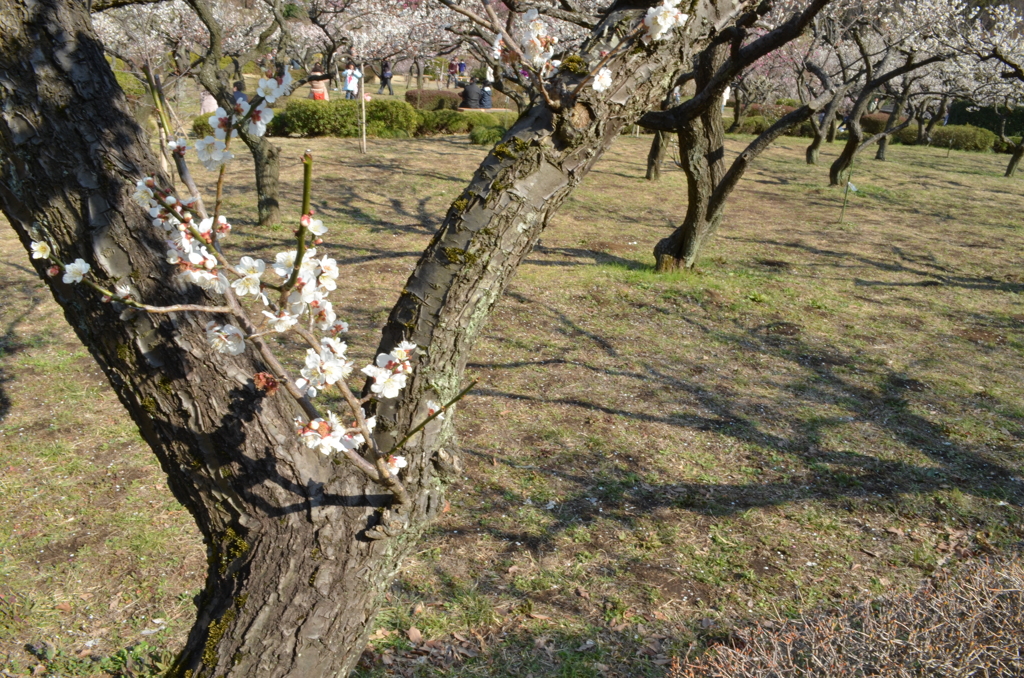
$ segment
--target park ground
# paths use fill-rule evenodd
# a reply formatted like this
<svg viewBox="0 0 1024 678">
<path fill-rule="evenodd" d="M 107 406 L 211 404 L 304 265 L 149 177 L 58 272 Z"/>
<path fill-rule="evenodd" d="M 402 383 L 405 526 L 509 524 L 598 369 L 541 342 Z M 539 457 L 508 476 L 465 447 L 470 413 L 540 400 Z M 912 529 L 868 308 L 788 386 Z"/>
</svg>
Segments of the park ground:
<svg viewBox="0 0 1024 678">
<path fill-rule="evenodd" d="M 817 613 L 843 603 L 911 592 L 929 577 L 987 558 L 1013 557 L 1024 533 L 1024 297 L 1024 185 L 1002 177 L 1006 156 L 893 146 L 885 163 L 858 158 L 843 223 L 838 220 L 845 192 L 827 186 L 827 167 L 803 164 L 803 139 L 784 138 L 747 173 L 728 208 L 725 222 L 693 272 L 659 275 L 651 272 L 651 249 L 679 222 L 686 206 L 683 173 L 670 164 L 656 185 L 642 180 L 649 137 L 622 137 L 560 211 L 498 305 L 467 370 L 480 384 L 457 408 L 464 477 L 449 489 L 450 504 L 389 592 L 359 672 L 361 676 L 663 676 L 672 657 L 692 656 L 743 625 Z M 160 468 L 5 225 L 0 238 L 0 477 L 0 668 L 8 675 L 159 675 L 160 665 L 184 641 L 206 564 L 204 548 L 189 516 L 167 490 Z M 370 357 L 388 311 L 426 243 L 487 150 L 458 137 L 370 142 L 367 156 L 349 139 L 283 139 L 285 225 L 256 228 L 250 162 L 243 156 L 230 169 L 225 211 L 236 225 L 232 252 L 270 258 L 287 244 L 297 219 L 301 152 L 310 147 L 315 157 L 314 205 L 329 229 L 330 252 L 342 263 L 343 315 L 351 322 L 350 353 Z M 726 150 L 734 156 L 748 138 L 729 137 Z M 821 162 L 831 162 L 839 148 L 825 146 Z M 213 175 L 195 168 L 207 190 Z"/>
</svg>

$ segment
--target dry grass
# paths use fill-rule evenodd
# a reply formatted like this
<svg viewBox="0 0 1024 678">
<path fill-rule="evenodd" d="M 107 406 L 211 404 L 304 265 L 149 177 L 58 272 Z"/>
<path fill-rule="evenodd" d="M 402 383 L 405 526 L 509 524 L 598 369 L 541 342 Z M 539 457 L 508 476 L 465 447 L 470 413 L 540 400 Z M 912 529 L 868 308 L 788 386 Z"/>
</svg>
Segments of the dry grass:
<svg viewBox="0 0 1024 678">
<path fill-rule="evenodd" d="M 892 146 L 888 164 L 859 159 L 845 225 L 836 224 L 842 195 L 827 187 L 826 167 L 806 167 L 799 141 L 788 139 L 764 156 L 740 186 L 722 228 L 695 272 L 660 277 L 650 270 L 650 252 L 685 210 L 682 174 L 672 168 L 656 186 L 642 180 L 647 139 L 623 138 L 559 213 L 494 314 L 469 370 L 482 386 L 458 407 L 460 440 L 467 476 L 450 489 L 452 506 L 404 569 L 385 606 L 361 675 L 556 676 L 661 676 L 670 659 L 756 619 L 803 616 L 838 603 L 916 589 L 921 578 L 981 556 L 1004 553 L 1024 536 L 1022 353 L 1024 346 L 1020 180 L 1002 179 L 1004 157 Z M 190 519 L 166 492 L 157 467 L 8 233 L 1 238 L 4 342 L 0 358 L 0 465 L 7 502 L 0 518 L 0 665 L 16 674 L 40 662 L 23 647 L 49 641 L 65 675 L 85 675 L 82 663 L 144 640 L 159 649 L 177 648 L 187 629 L 204 556 Z M 280 140 L 285 157 L 284 205 L 298 205 L 300 152 L 311 147 L 317 160 L 314 199 L 340 264 L 353 353 L 369 356 L 391 304 L 452 199 L 459 194 L 484 152 L 459 136 L 427 140 L 373 142 L 364 157 L 349 140 Z M 227 212 L 239 226 L 234 251 L 269 257 L 286 245 L 296 218 L 275 230 L 255 230 L 249 164 L 242 160 L 231 171 Z M 424 637 L 414 646 L 405 632 L 414 625 Z M 151 635 L 153 616 L 167 621 Z"/>
<path fill-rule="evenodd" d="M 673 665 L 669 678 L 751 678 L 767 676 L 782 678 L 813 675 L 817 678 L 845 678 L 851 676 L 884 676 L 888 678 L 915 678 L 921 676 L 1018 676 L 1024 674 L 1024 567 L 1014 558 L 975 563 L 953 576 L 943 573 L 911 596 L 889 596 L 873 602 L 853 605 L 827 614 L 777 624 L 765 623 L 735 633 L 727 644 L 719 645 L 701 661 Z"/>
</svg>

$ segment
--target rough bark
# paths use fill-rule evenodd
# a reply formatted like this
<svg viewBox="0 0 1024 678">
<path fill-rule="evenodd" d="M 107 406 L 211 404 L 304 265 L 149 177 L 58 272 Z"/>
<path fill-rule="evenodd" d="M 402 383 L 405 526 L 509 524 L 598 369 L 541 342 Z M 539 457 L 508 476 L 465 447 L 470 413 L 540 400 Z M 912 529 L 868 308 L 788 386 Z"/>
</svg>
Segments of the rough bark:
<svg viewBox="0 0 1024 678">
<path fill-rule="evenodd" d="M 892 110 L 886 123 L 886 129 L 891 129 L 897 127 L 909 99 L 912 84 L 908 83 L 903 89 Z M 879 139 L 875 159 L 879 161 L 886 161 L 886 152 L 891 138 L 891 134 L 886 133 Z"/>
<path fill-rule="evenodd" d="M 924 137 L 920 142 L 927 145 L 931 145 L 933 131 L 940 121 L 944 121 L 949 110 L 950 102 L 950 97 L 944 94 L 940 101 L 939 107 L 935 115 L 933 115 L 924 130 Z"/>
<path fill-rule="evenodd" d="M 457 462 L 445 445 L 455 416 L 415 437 L 403 451 L 410 462 L 402 477 L 412 502 L 404 511 L 391 505 L 393 498 L 346 463 L 337 463 L 297 443 L 292 420 L 297 408 L 283 395 L 267 397 L 255 388 L 251 375 L 269 368 L 252 350 L 234 357 L 211 353 L 203 333 L 209 314 L 122 317 L 116 304 L 103 304 L 89 289 L 46 276 L 43 260 L 32 260 L 76 332 L 93 355 L 162 464 L 172 492 L 194 516 L 209 549 L 209 569 L 194 628 L 170 675 L 315 678 L 347 675 L 359 657 L 382 594 L 422 530 L 443 506 L 443 484 Z M 143 134 L 132 117 L 91 28 L 86 8 L 72 0 L 0 0 L 0 205 L 25 246 L 45 234 L 59 260 L 86 259 L 99 282 L 129 279 L 143 302 L 155 304 L 208 302 L 203 293 L 169 284 L 162 242 L 131 197 L 136 180 L 157 171 Z M 554 213 L 626 125 L 666 95 L 671 69 L 694 43 L 700 48 L 735 8 L 724 0 L 694 5 L 690 31 L 651 48 L 622 50 L 604 64 L 615 73 L 615 85 L 601 95 L 586 87 L 558 113 L 534 105 L 484 161 L 419 262 L 385 326 L 380 346 L 389 350 L 399 339 L 411 339 L 423 348 L 404 396 L 379 408 L 379 442 L 385 450 L 426 413 L 428 399 L 449 399 L 461 385 L 468 355 L 495 301 Z M 594 65 L 640 19 L 643 9 L 613 10 L 581 52 Z M 563 93 L 579 81 L 567 74 L 558 85 Z"/>
<path fill-rule="evenodd" d="M 824 140 L 832 141 L 828 136 L 834 137 L 835 120 L 838 109 L 842 102 L 848 87 L 842 88 L 843 96 L 835 94 L 822 113 L 823 121 L 819 123 L 813 119 L 817 116 L 812 116 L 812 128 L 814 132 L 814 138 L 806 150 L 805 157 L 807 164 L 818 165 L 820 148 Z"/>
<path fill-rule="evenodd" d="M 687 212 L 682 225 L 670 236 L 657 243 L 654 252 L 657 271 L 664 272 L 693 266 L 705 240 L 717 228 L 720 217 L 708 219 L 708 204 L 712 194 L 725 172 L 724 151 L 724 132 L 721 105 L 711 105 L 702 113 L 682 125 L 678 131 L 680 162 L 686 176 L 688 197 Z M 728 55 L 728 45 L 709 46 L 696 60 L 694 72 L 697 93 L 707 86 Z"/>
<path fill-rule="evenodd" d="M 660 131 L 655 131 L 651 147 L 648 154 L 647 163 L 646 179 L 652 181 L 658 181 L 660 178 L 660 172 L 668 146 L 668 133 Z"/>
<path fill-rule="evenodd" d="M 1017 144 L 1012 154 L 1004 176 L 1009 178 L 1014 176 L 1024 154 L 1024 139 L 1021 143 Z"/>
</svg>

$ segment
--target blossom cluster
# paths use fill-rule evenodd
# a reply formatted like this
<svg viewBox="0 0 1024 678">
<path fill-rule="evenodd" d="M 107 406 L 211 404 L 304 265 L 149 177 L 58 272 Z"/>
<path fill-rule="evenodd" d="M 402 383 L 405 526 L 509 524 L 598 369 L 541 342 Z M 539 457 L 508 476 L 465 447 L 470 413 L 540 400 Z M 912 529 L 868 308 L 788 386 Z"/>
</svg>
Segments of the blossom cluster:
<svg viewBox="0 0 1024 678">
<path fill-rule="evenodd" d="M 554 54 L 554 47 L 558 41 L 557 37 L 548 35 L 546 25 L 539 19 L 539 12 L 535 9 L 530 9 L 523 17 L 526 24 L 526 28 L 522 36 L 523 53 L 525 58 L 537 71 L 542 72 Z"/>
<path fill-rule="evenodd" d="M 146 177 L 138 182 L 133 197 L 137 203 L 148 210 L 153 226 L 162 230 L 167 247 L 166 256 L 167 262 L 177 267 L 179 281 L 195 284 L 208 291 L 224 295 L 230 284 L 223 272 L 217 270 L 218 261 L 211 250 L 214 241 L 227 237 L 232 227 L 222 215 L 215 221 L 212 216 L 196 221 L 193 215 L 197 199 L 193 197 L 183 200 L 158 187 L 153 177 Z"/>
<path fill-rule="evenodd" d="M 680 0 L 664 0 L 661 4 L 648 9 L 643 22 L 647 29 L 643 37 L 644 42 L 651 43 L 665 39 L 673 30 L 683 26 L 688 18 L 688 15 L 680 11 L 678 7 Z"/>
<path fill-rule="evenodd" d="M 336 451 L 349 450 L 354 450 L 366 443 L 365 438 L 361 433 L 357 422 L 352 422 L 350 426 L 346 426 L 339 416 L 328 410 L 325 418 L 316 418 L 307 421 L 302 418 L 296 418 L 295 422 L 297 435 L 306 447 L 317 450 L 326 455 Z M 375 427 L 375 417 L 363 417 L 367 430 L 372 432 Z"/>
<path fill-rule="evenodd" d="M 399 391 L 405 387 L 408 375 L 412 370 L 410 359 L 416 348 L 416 344 L 409 342 L 402 342 L 389 353 L 382 353 L 377 356 L 375 364 L 364 367 L 362 373 L 373 379 L 375 383 L 371 384 L 371 391 L 383 398 L 392 398 L 397 397 Z"/>
</svg>

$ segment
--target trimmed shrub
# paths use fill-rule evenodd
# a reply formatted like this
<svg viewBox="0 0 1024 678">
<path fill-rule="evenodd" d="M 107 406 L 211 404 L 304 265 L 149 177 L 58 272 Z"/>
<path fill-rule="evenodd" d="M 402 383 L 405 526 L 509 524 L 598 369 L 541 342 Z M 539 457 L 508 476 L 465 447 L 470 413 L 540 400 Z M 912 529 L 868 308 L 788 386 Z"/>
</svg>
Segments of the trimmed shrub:
<svg viewBox="0 0 1024 678">
<path fill-rule="evenodd" d="M 468 128 L 470 132 L 477 127 L 494 127 L 499 126 L 499 122 L 496 116 L 486 112 L 464 111 L 462 114 L 465 118 L 468 124 Z"/>
<path fill-rule="evenodd" d="M 435 111 L 417 111 L 418 125 L 415 134 L 419 136 L 425 136 L 437 134 L 453 134 L 466 133 L 469 129 L 469 124 L 464 114 L 453 110 L 443 109 Z"/>
<path fill-rule="evenodd" d="M 496 112 L 489 114 L 496 118 L 498 122 L 498 125 L 507 128 L 511 128 L 519 118 L 518 112 L 508 111 Z"/>
<path fill-rule="evenodd" d="M 487 127 L 479 126 L 470 131 L 470 141 L 474 144 L 490 146 L 495 144 L 501 140 L 507 132 L 507 128 L 500 126 Z"/>
<path fill-rule="evenodd" d="M 1001 123 L 1000 111 L 994 107 L 988 106 L 980 107 L 969 101 L 955 101 L 950 108 L 947 124 L 952 125 L 972 125 L 984 128 L 998 134 Z M 1021 135 L 1024 131 L 1024 107 L 1017 107 L 1009 113 L 1007 117 L 1005 133 L 1009 135 Z"/>
<path fill-rule="evenodd" d="M 861 123 L 863 130 L 866 135 L 872 135 L 885 131 L 889 118 L 889 113 L 877 112 L 876 113 L 866 114 L 862 116 Z M 900 120 L 901 123 L 905 118 Z"/>
<path fill-rule="evenodd" d="M 744 134 L 760 134 L 767 130 L 771 124 L 763 116 L 751 116 L 743 119 L 739 129 L 737 133 Z"/>
<path fill-rule="evenodd" d="M 417 129 L 418 121 L 415 109 L 406 102 L 383 99 L 376 99 L 366 103 L 366 119 L 367 135 L 384 138 L 407 138 L 413 136 Z"/>
<path fill-rule="evenodd" d="M 913 145 L 917 143 L 918 137 L 918 124 L 912 123 L 892 136 L 894 142 L 906 145 Z"/>
<path fill-rule="evenodd" d="M 434 110 L 449 109 L 454 110 L 458 108 L 461 102 L 461 96 L 453 91 L 444 90 L 422 89 L 424 90 L 411 89 L 406 91 L 404 100 L 414 107 L 417 107 L 417 101 L 420 100 L 419 108 L 423 110 Z"/>
<path fill-rule="evenodd" d="M 210 114 L 206 114 L 195 117 L 192 124 L 192 133 L 198 138 L 204 138 L 207 136 L 211 136 L 214 134 L 214 130 L 210 124 L 209 121 Z M 274 120 L 271 121 L 273 124 Z"/>
<path fill-rule="evenodd" d="M 794 109 L 800 107 L 800 103 L 798 100 L 790 98 L 780 98 L 775 101 L 776 105 L 782 106 L 786 106 Z"/>
<path fill-rule="evenodd" d="M 275 113 L 275 121 L 280 115 L 283 119 L 278 129 L 284 135 L 294 134 L 300 136 L 326 136 L 353 137 L 359 134 L 358 102 L 353 100 L 321 101 L 305 99 L 294 99 L 289 101 L 284 111 Z"/>
<path fill-rule="evenodd" d="M 942 127 L 937 127 L 932 134 L 933 146 L 944 148 L 951 148 L 955 150 L 980 151 L 987 151 L 992 149 L 997 137 L 995 133 L 985 129 L 968 125 L 949 125 Z"/>
<path fill-rule="evenodd" d="M 115 70 L 114 72 L 116 81 L 128 99 L 133 102 L 137 102 L 147 95 L 146 89 L 142 82 L 137 78 L 129 73 Z"/>
<path fill-rule="evenodd" d="M 1022 138 L 1018 136 L 1016 137 L 1009 137 L 1010 144 L 1004 142 L 997 137 L 993 145 L 993 149 L 996 153 L 1011 154 L 1015 151 L 1015 147 L 1021 143 Z"/>
<path fill-rule="evenodd" d="M 789 130 L 786 134 L 787 136 L 813 138 L 814 136 L 814 132 L 813 127 L 810 121 L 805 120 Z"/>
<path fill-rule="evenodd" d="M 763 105 L 759 104 L 753 104 L 747 108 L 747 116 L 752 117 L 761 117 L 765 119 L 769 119 L 773 122 L 796 109 L 796 107 L 776 104 L 775 105 L 767 104 Z"/>
</svg>

